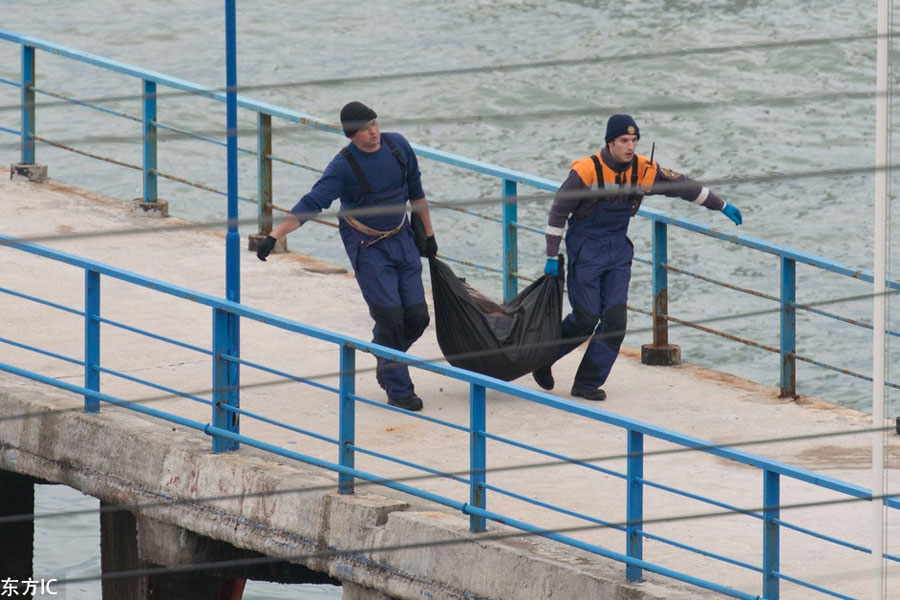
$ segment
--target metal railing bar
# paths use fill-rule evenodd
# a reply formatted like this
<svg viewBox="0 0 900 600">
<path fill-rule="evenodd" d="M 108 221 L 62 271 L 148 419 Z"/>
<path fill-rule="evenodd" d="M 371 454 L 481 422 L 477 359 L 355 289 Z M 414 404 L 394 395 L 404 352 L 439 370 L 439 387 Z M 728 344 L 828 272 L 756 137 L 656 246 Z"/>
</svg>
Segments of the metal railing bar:
<svg viewBox="0 0 900 600">
<path fill-rule="evenodd" d="M 871 554 L 871 549 L 867 547 L 847 542 L 807 528 L 796 525 L 781 519 L 774 519 L 779 525 L 797 532 L 842 546 L 853 550 L 860 551 L 864 553 Z"/>
<path fill-rule="evenodd" d="M 452 204 L 439 201 L 429 201 L 429 207 L 440 208 L 457 212 L 503 225 L 504 222 L 502 218 L 489 216 L 479 213 L 467 208 L 453 206 Z"/>
<path fill-rule="evenodd" d="M 0 342 L 22 349 L 30 351 L 46 356 L 84 367 L 84 361 L 60 354 L 55 353 L 33 346 L 5 338 L 0 337 Z"/>
<path fill-rule="evenodd" d="M 227 196 L 227 192 L 224 192 L 214 187 L 174 175 L 157 170 L 153 170 L 152 172 L 161 177 L 213 193 L 222 196 Z M 250 203 L 256 203 L 256 200 L 248 197 L 238 195 L 237 200 Z"/>
<path fill-rule="evenodd" d="M 834 371 L 841 374 L 847 375 L 871 382 L 872 380 L 871 376 L 858 373 L 846 369 L 842 369 L 829 364 L 800 355 L 795 354 L 794 357 L 798 360 L 823 368 Z M 885 381 L 885 385 L 896 389 L 900 389 L 900 385 L 897 384 L 890 381 Z"/>
<path fill-rule="evenodd" d="M 747 288 L 728 283 L 709 277 L 675 267 L 667 264 L 661 267 L 671 272 L 689 276 L 701 280 L 726 288 L 738 291 L 773 301 L 780 302 L 780 298 L 775 296 Z M 792 307 L 803 310 L 826 317 L 871 330 L 872 325 L 862 320 L 855 320 L 825 311 L 800 303 L 790 303 Z M 900 332 L 885 330 L 889 335 L 900 336 Z"/>
<path fill-rule="evenodd" d="M 662 211 L 648 207 L 642 207 L 639 213 L 651 219 L 676 226 L 682 229 L 752 249 L 768 253 L 835 273 L 870 283 L 874 283 L 871 270 L 867 270 L 844 264 L 788 247 L 774 244 L 762 239 L 732 232 L 724 232 L 700 222 L 691 219 L 674 217 Z M 900 279 L 887 279 L 886 284 L 889 288 L 900 290 Z"/>
<path fill-rule="evenodd" d="M 870 330 L 873 330 L 873 325 L 865 320 L 853 319 L 834 314 L 819 309 L 796 303 L 792 305 L 796 307 L 796 308 L 805 310 L 811 313 L 836 320 L 859 327 Z M 886 329 L 885 334 L 897 337 L 900 336 L 900 332 Z"/>
<path fill-rule="evenodd" d="M 652 266 L 652 260 L 648 259 L 645 259 L 634 255 L 633 260 L 635 262 L 640 263 L 645 265 Z"/>
<path fill-rule="evenodd" d="M 164 342 L 210 356 L 214 355 L 211 350 L 184 342 L 145 330 L 140 329 L 126 324 L 102 317 L 99 317 L 97 320 L 102 323 L 127 331 Z"/>
<path fill-rule="evenodd" d="M 297 433 L 336 445 L 339 444 L 339 440 L 285 423 L 277 421 L 245 409 L 226 404 L 221 404 L 222 409 L 232 413 L 236 413 L 283 429 Z"/>
<path fill-rule="evenodd" d="M 428 422 L 469 434 L 471 430 L 467 427 L 416 412 L 411 412 L 404 409 L 392 406 L 382 401 L 373 400 L 350 393 L 349 397 L 374 407 L 394 411 L 405 416 Z M 414 367 L 424 368 L 424 365 L 418 365 L 410 362 L 409 366 Z M 356 348 L 359 350 L 365 351 L 364 349 Z"/>
<path fill-rule="evenodd" d="M 99 371 L 123 379 L 150 387 L 176 396 L 194 401 L 209 406 L 213 405 L 212 401 L 205 399 L 158 384 L 154 383 L 150 381 L 133 376 L 101 366 L 95 366 Z M 167 414 L 175 414 L 173 413 L 164 413 Z"/>
<path fill-rule="evenodd" d="M 670 546 L 696 554 L 721 561 L 742 568 L 760 573 L 763 572 L 763 568 L 716 553 L 674 541 L 668 538 L 654 534 L 649 533 L 644 530 L 638 531 L 642 537 L 656 541 Z"/>
<path fill-rule="evenodd" d="M 195 139 L 208 142 L 221 147 L 227 147 L 227 142 L 222 141 L 191 131 L 157 121 L 155 125 L 157 128 L 176 133 Z M 259 152 L 238 145 L 237 150 L 240 152 L 251 155 L 256 156 Z"/>
<path fill-rule="evenodd" d="M 732 284 L 690 271 L 685 270 L 666 264 L 661 267 L 670 272 L 676 273 L 688 276 L 729 289 L 735 290 L 759 297 L 775 301 L 780 303 L 780 298 L 766 293 Z"/>
<path fill-rule="evenodd" d="M 718 507 L 735 513 L 754 517 L 761 520 L 765 517 L 762 515 L 752 510 L 748 510 L 719 501 L 707 498 L 704 498 L 694 494 L 650 480 L 644 479 L 639 479 L 643 484 L 648 486 L 703 503 Z"/>
<path fill-rule="evenodd" d="M 264 157 L 284 164 L 312 171 L 320 174 L 324 172 L 324 170 L 319 168 L 307 165 L 293 161 L 292 160 L 280 157 L 274 154 L 269 154 Z"/>
<path fill-rule="evenodd" d="M 37 135 L 35 135 L 34 139 L 52 146 L 78 154 L 120 166 L 126 167 L 134 170 L 143 171 L 141 166 L 128 163 L 111 158 L 102 156 L 74 148 Z"/>
<path fill-rule="evenodd" d="M 784 574 L 780 572 L 776 572 L 773 574 L 780 579 L 800 586 L 809 589 L 844 600 L 858 600 L 853 597 L 844 595 L 833 591 L 804 581 Z"/>
<path fill-rule="evenodd" d="M 600 472 L 615 477 L 622 479 L 626 479 L 626 475 L 615 471 L 557 453 L 532 446 L 494 434 L 485 431 L 483 434 L 485 438 L 516 447 L 555 459 L 567 464 L 572 464 Z"/>
<path fill-rule="evenodd" d="M 539 228 L 528 225 L 524 225 L 514 221 L 511 221 L 510 224 L 518 229 L 534 233 L 541 235 L 545 235 L 545 231 Z"/>
<path fill-rule="evenodd" d="M 53 377 L 49 377 L 35 372 L 22 369 L 6 363 L 0 362 L 0 370 L 71 392 L 79 396 L 88 396 L 124 408 L 152 416 L 165 421 L 171 422 L 197 430 L 205 433 L 209 426 L 206 424 L 173 414 L 151 408 L 140 403 L 122 399 L 61 380 Z"/>
<path fill-rule="evenodd" d="M 34 296 L 3 287 L 0 287 L 0 292 L 4 293 L 40 304 L 79 316 L 84 317 L 84 313 L 83 311 L 50 301 Z"/>
<path fill-rule="evenodd" d="M 627 305 L 627 309 L 637 313 L 642 314 L 648 316 L 653 316 L 652 310 L 648 309 L 643 309 L 638 307 L 634 307 L 630 305 Z"/>
<path fill-rule="evenodd" d="M 21 131 L 7 128 L 2 126 L 0 126 L 0 131 L 7 132 L 5 133 L 10 133 L 17 136 L 21 136 Z"/>
<path fill-rule="evenodd" d="M 776 354 L 780 353 L 780 349 L 775 347 L 762 344 L 754 341 L 741 338 L 735 335 L 723 332 L 707 327 L 677 318 L 670 315 L 663 315 L 667 320 L 688 327 L 725 338 L 734 341 L 742 343 L 749 346 L 759 348 Z"/>
<path fill-rule="evenodd" d="M 10 80 L 4 78 L 0 78 L 0 83 L 10 85 L 14 87 L 21 88 L 22 84 L 18 81 Z"/>
<path fill-rule="evenodd" d="M 350 445 L 355 451 L 396 464 L 404 466 L 442 478 L 452 480 L 459 483 L 470 484 L 470 479 L 451 473 L 441 471 L 388 455 L 362 447 L 354 445 Z"/>
<path fill-rule="evenodd" d="M 113 109 L 93 104 L 60 94 L 39 88 L 34 88 L 34 92 L 63 100 L 70 103 L 122 118 L 135 121 L 139 123 L 143 120 L 138 117 Z"/>
<path fill-rule="evenodd" d="M 626 532 L 626 527 L 615 523 L 566 509 L 529 497 L 522 495 L 500 487 L 485 483 L 485 488 L 508 497 L 552 511 L 564 515 L 574 517 L 587 522 L 602 526 L 603 528 L 612 529 L 622 532 Z"/>
<path fill-rule="evenodd" d="M 451 257 L 442 254 L 438 257 L 446 261 L 488 271 L 502 274 L 504 270 L 496 268 L 483 265 L 469 261 L 464 260 Z"/>
<path fill-rule="evenodd" d="M 225 358 L 234 362 L 274 375 L 287 379 L 294 382 L 306 384 L 316 388 L 336 394 L 340 391 L 337 387 L 327 385 L 314 380 L 295 375 L 276 369 L 265 366 L 258 363 L 241 358 L 234 357 L 229 355 L 224 355 Z"/>
</svg>

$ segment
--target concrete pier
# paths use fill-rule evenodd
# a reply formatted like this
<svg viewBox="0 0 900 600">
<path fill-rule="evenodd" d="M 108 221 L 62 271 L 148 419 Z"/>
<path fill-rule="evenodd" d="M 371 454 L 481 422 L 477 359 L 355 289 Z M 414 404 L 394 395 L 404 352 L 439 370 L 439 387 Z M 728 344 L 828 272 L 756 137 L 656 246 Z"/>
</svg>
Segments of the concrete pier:
<svg viewBox="0 0 900 600">
<path fill-rule="evenodd" d="M 490 522 L 487 534 L 470 534 L 467 516 L 382 487 L 358 485 L 355 495 L 337 494 L 335 474 L 243 447 L 236 453 L 212 454 L 208 436 L 105 404 L 99 414 L 83 414 L 83 398 L 0 372 L 0 510 L 0 515 L 28 512 L 27 483 L 33 478 L 69 485 L 103 501 L 103 521 L 108 532 L 134 530 L 134 545 L 120 546 L 128 536 L 104 538 L 105 572 L 233 561 L 237 570 L 198 569 L 205 592 L 246 576 L 300 581 L 305 577 L 344 582 L 346 599 L 485 598 L 519 600 L 567 599 L 710 598 L 720 596 L 646 571 L 643 583 L 627 583 L 623 564 L 533 536 L 497 537 L 515 531 Z M 610 399 L 597 407 L 719 444 L 755 443 L 744 450 L 870 487 L 871 418 L 815 398 L 779 399 L 778 390 L 689 364 L 659 368 L 641 364 L 639 350 L 625 348 L 606 387 Z M 145 218 L 123 203 L 54 182 L 14 181 L 0 168 L 0 230 L 38 243 L 207 293 L 224 296 L 224 234 L 211 231 L 172 228 L 176 219 Z M 371 339 L 371 323 L 353 278 L 311 258 L 287 252 L 262 262 L 246 251 L 242 255 L 242 303 L 363 339 Z M 621 469 L 626 448 L 620 431 L 598 429 L 573 417 L 501 395 L 488 395 L 488 423 L 502 435 L 552 446 L 557 452 Z M 465 440 L 403 414 L 359 409 L 356 442 L 370 449 L 424 459 L 443 472 L 468 469 Z M 760 475 L 729 461 L 680 452 L 648 442 L 647 476 L 676 485 L 690 478 L 694 488 L 740 506 L 761 506 Z M 661 500 L 648 490 L 645 520 L 658 519 L 665 534 L 752 562 L 758 560 L 762 527 L 749 528 L 737 517 L 698 518 L 711 508 L 681 500 Z M 176 338 L 203 344 L 209 339 L 210 313 L 113 282 L 103 288 L 103 314 Z M 782 570 L 860 598 L 868 595 L 870 558 L 866 554 L 783 533 Z M 299 384 L 264 386 L 267 378 L 242 369 L 242 407 L 317 431 L 336 424 L 337 404 L 333 395 Z M 181 349 L 134 352 L 134 337 L 103 330 L 104 359 L 117 369 L 185 389 L 205 390 L 210 386 L 209 361 Z M 1 295 L 0 336 L 80 357 L 83 331 L 82 319 Z M 625 514 L 620 484 L 605 476 L 588 477 L 565 465 L 550 469 L 536 467 L 499 476 L 527 483 L 530 496 L 552 502 L 564 496 L 585 512 L 602 505 L 613 515 Z M 82 271 L 0 247 L 0 279 L 4 286 L 78 308 L 83 300 Z M 242 323 L 242 356 L 259 357 L 309 376 L 337 371 L 337 348 Z M 784 503 L 822 503 L 782 515 L 813 529 L 825 523 L 833 534 L 868 547 L 869 503 L 834 504 L 823 490 L 781 483 Z M 646 558 L 754 593 L 761 593 L 761 575 L 644 541 Z M 427 413 L 458 424 L 468 422 L 468 386 L 413 369 L 412 376 Z M 3 344 L 1 360 L 78 384 L 84 376 L 78 366 Z M 336 448 L 244 419 L 243 432 L 328 460 L 336 460 Z M 104 584 L 104 597 L 148 597 L 154 574 Z M 152 406 L 206 422 L 210 407 L 177 398 L 159 398 Z M 357 393 L 383 400 L 374 377 L 372 356 L 357 358 Z M 559 396 L 566 398 L 581 354 L 577 350 L 554 367 Z M 599 528 L 577 534 L 582 539 L 624 552 L 623 534 Z M 541 462 L 511 449 L 490 449 L 491 468 Z M 889 492 L 897 493 L 900 453 L 896 440 L 887 452 Z M 431 327 L 409 352 L 424 357 L 441 356 Z M 153 395 L 105 377 L 102 390 L 136 399 Z M 436 493 L 460 495 L 459 484 L 442 479 L 416 482 Z M 900 522 L 889 521 L 887 552 L 900 552 Z M 818 597 L 800 587 L 782 583 L 782 598 Z M 167 597 L 198 598 L 203 592 L 191 587 L 168 588 Z M 308 224 L 299 234 L 338 238 L 333 230 Z M 281 567 L 254 571 L 253 558 L 276 558 Z M 502 511 L 516 503 L 492 493 L 488 508 Z M 890 564 L 888 589 L 900 590 L 900 569 Z M 547 526 L 565 528 L 571 520 L 548 516 Z M 407 477 L 407 468 L 386 466 L 388 476 Z M 358 456 L 359 468 L 376 464 L 377 458 Z M 24 566 L 10 561 L 1 567 L 23 573 Z M 535 388 L 528 376 L 516 383 Z M 157 585 L 176 585 L 171 576 Z"/>
</svg>

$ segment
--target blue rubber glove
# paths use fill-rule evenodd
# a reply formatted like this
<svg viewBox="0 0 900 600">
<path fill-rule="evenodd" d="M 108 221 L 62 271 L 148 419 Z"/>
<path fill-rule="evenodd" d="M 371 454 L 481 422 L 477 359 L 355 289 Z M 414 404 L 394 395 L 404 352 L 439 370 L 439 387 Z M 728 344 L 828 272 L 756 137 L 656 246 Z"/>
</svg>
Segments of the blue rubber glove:
<svg viewBox="0 0 900 600">
<path fill-rule="evenodd" d="M 722 212 L 738 226 L 742 224 L 742 216 L 740 210 L 736 206 L 726 203 L 724 207 L 722 208 Z"/>
<path fill-rule="evenodd" d="M 553 257 L 547 259 L 544 269 L 544 274 L 549 274 L 554 276 L 558 276 L 559 260 L 560 259 Z"/>
</svg>

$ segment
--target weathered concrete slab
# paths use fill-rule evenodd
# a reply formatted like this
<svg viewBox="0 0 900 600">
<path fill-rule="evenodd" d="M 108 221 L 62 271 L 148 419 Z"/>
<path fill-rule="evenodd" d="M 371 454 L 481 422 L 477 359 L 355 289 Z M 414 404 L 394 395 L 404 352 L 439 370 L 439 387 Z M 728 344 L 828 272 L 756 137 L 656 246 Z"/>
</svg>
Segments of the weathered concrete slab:
<svg viewBox="0 0 900 600">
<path fill-rule="evenodd" d="M 360 486 L 353 497 L 336 494 L 334 476 L 244 447 L 235 454 L 213 455 L 206 436 L 106 406 L 99 415 L 79 414 L 80 400 L 7 376 L 0 379 L 0 414 L 41 414 L 24 421 L 0 420 L 0 468 L 62 482 L 109 502 L 131 504 L 183 498 L 192 502 L 144 507 L 137 513 L 273 557 L 293 559 L 332 576 L 400 598 L 455 598 L 466 592 L 483 598 L 667 598 L 712 596 L 649 573 L 644 584 L 626 585 L 622 564 L 528 536 L 492 541 L 491 534 L 508 531 L 492 524 L 488 533 L 472 537 L 465 517 L 390 490 Z M 779 400 L 776 389 L 693 366 L 653 367 L 640 364 L 638 350 L 627 349 L 614 369 L 602 409 L 722 444 L 750 443 L 745 450 L 869 487 L 871 483 L 869 418 L 813 398 Z M 13 236 L 50 236 L 40 243 L 212 294 L 224 295 L 224 234 L 173 227 L 175 219 L 143 219 L 126 205 L 56 183 L 9 181 L 0 174 L 0 230 Z M 241 258 L 243 303 L 363 339 L 371 339 L 371 322 L 352 277 L 294 253 L 270 257 L 265 264 L 246 251 Z M 614 477 L 548 461 L 511 447 L 489 443 L 489 481 L 550 503 L 566 500 L 577 511 L 602 513 L 604 520 L 624 522 L 624 484 Z M 619 471 L 624 470 L 625 438 L 621 431 L 490 392 L 487 419 L 492 432 Z M 645 516 L 655 534 L 688 541 L 745 562 L 758 562 L 762 526 L 747 517 L 700 516 L 716 511 L 705 505 L 647 489 Z M 442 471 L 468 470 L 467 436 L 397 413 L 359 406 L 356 445 L 375 451 L 404 455 Z M 761 474 L 739 465 L 647 440 L 645 477 L 664 484 L 685 487 L 739 507 L 758 508 L 762 503 Z M 208 358 L 104 327 L 102 362 L 111 368 L 207 396 L 211 376 Z M 103 281 L 103 316 L 203 346 L 210 340 L 210 311 L 125 285 Z M 271 385 L 271 377 L 243 369 L 242 408 L 307 429 L 337 433 L 335 395 L 296 383 Z M 857 597 L 868 595 L 869 556 L 783 532 L 782 570 Z M 321 342 L 303 342 L 255 323 L 242 322 L 242 357 L 333 385 L 338 364 L 337 348 Z M 3 296 L 0 335 L 75 356 L 82 354 L 82 328 L 79 318 Z M 0 248 L 0 278 L 4 285 L 61 303 L 80 305 L 84 285 L 82 272 Z M 870 507 L 866 502 L 791 509 L 783 518 L 868 547 Z M 755 593 L 761 589 L 760 574 L 695 557 L 663 544 L 645 540 L 645 558 Z M 427 415 L 463 425 L 468 424 L 468 386 L 427 373 L 412 373 Z M 337 461 L 335 446 L 244 418 L 242 432 L 322 459 Z M 78 383 L 83 378 L 77 366 L 5 346 L 2 360 Z M 489 492 L 488 508 L 500 511 L 524 511 L 547 528 L 570 528 L 574 521 Z M 210 407 L 184 399 L 161 398 L 153 406 L 207 423 Z M 782 497 L 785 504 L 834 500 L 836 496 L 782 480 Z M 571 535 L 624 553 L 624 535 L 598 527 Z M 375 360 L 360 354 L 357 394 L 384 400 L 371 372 Z M 399 478 L 413 476 L 411 470 L 359 453 L 356 466 Z M 130 383 L 104 377 L 103 390 L 137 400 L 155 395 Z M 576 351 L 554 369 L 561 396 L 565 399 L 580 355 Z M 428 490 L 467 501 L 466 487 L 447 480 L 418 480 Z M 422 357 L 441 357 L 432 328 L 410 351 Z M 464 540 L 429 552 L 418 549 L 384 551 L 397 545 Z M 900 456 L 896 443 L 888 451 L 891 485 L 896 486 Z M 893 519 L 888 534 L 893 554 L 900 553 L 900 523 Z M 339 243 L 332 229 L 308 225 L 298 235 L 330 236 Z M 799 587 L 782 584 L 783 597 L 805 597 Z M 900 573 L 892 566 L 890 585 L 900 586 Z M 534 388 L 529 377 L 516 382 Z"/>
</svg>

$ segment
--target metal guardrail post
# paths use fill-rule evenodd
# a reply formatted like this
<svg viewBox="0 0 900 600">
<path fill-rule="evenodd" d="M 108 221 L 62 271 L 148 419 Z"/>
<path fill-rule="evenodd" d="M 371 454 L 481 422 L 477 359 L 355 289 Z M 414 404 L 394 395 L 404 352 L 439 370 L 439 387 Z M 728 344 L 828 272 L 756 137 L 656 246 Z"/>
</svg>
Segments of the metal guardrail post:
<svg viewBox="0 0 900 600">
<path fill-rule="evenodd" d="M 144 78 L 143 83 L 142 108 L 142 116 L 143 176 L 143 202 L 148 204 L 156 202 L 158 197 L 157 176 L 157 99 L 156 82 Z"/>
<path fill-rule="evenodd" d="M 258 233 L 262 238 L 271 233 L 272 229 L 272 161 L 271 157 L 272 151 L 272 116 L 259 111 L 258 117 Z"/>
<path fill-rule="evenodd" d="M 680 347 L 676 345 L 670 345 L 668 338 L 667 271 L 665 267 L 667 263 L 667 224 L 661 221 L 654 220 L 652 227 L 652 268 L 653 290 L 653 344 L 643 344 L 641 351 L 641 359 L 643 364 L 665 366 L 674 365 L 681 363 Z"/>
<path fill-rule="evenodd" d="M 778 521 L 780 517 L 780 476 L 777 472 L 766 470 L 764 474 L 764 528 L 763 551 L 763 597 L 769 600 L 779 600 L 779 580 L 777 573 L 780 567 L 780 538 Z"/>
<path fill-rule="evenodd" d="M 486 391 L 484 386 L 473 383 L 470 386 L 470 505 L 482 509 L 486 509 L 486 492 L 485 488 L 486 474 L 486 439 L 484 435 L 486 427 Z M 484 516 L 470 515 L 470 532 L 486 532 L 486 520 Z"/>
<path fill-rule="evenodd" d="M 518 270 L 517 245 L 517 204 L 516 200 L 517 192 L 517 182 L 503 178 L 502 183 L 503 209 L 503 261 L 504 283 L 504 301 L 509 302 L 518 294 L 518 282 L 517 278 Z"/>
<path fill-rule="evenodd" d="M 100 274 L 96 271 L 85 269 L 85 296 L 84 309 L 85 323 L 84 346 L 84 387 L 90 391 L 100 392 L 100 373 L 99 369 L 100 357 Z M 99 398 L 86 395 L 84 397 L 86 413 L 99 413 Z"/>
<path fill-rule="evenodd" d="M 627 486 L 627 513 L 626 517 L 627 557 L 642 560 L 642 537 L 641 533 L 643 524 L 643 440 L 644 434 L 630 429 L 628 433 Z M 629 582 L 642 581 L 642 571 L 640 567 L 628 564 L 626 568 L 626 577 Z"/>
<path fill-rule="evenodd" d="M 237 365 L 227 359 L 225 355 L 234 355 L 235 351 L 231 348 L 232 336 L 229 332 L 233 315 L 220 308 L 213 308 L 213 395 L 212 420 L 214 426 L 235 433 L 239 433 L 239 415 L 223 407 L 223 405 L 239 407 L 238 390 L 239 385 Z M 237 450 L 239 446 L 237 441 L 213 435 L 213 449 L 215 453 Z"/>
<path fill-rule="evenodd" d="M 342 344 L 340 358 L 339 437 L 339 464 L 344 467 L 355 468 L 355 457 L 353 447 L 355 440 L 355 402 L 352 397 L 355 393 L 355 350 L 346 344 Z M 354 494 L 354 476 L 339 472 L 339 494 Z"/>
<path fill-rule="evenodd" d="M 34 46 L 23 45 L 21 57 L 21 76 L 22 80 L 21 97 L 22 110 L 21 117 L 22 124 L 21 133 L 21 162 L 25 164 L 35 164 L 35 158 L 35 85 L 36 81 L 35 60 L 35 50 Z"/>
<path fill-rule="evenodd" d="M 781 328 L 780 361 L 781 365 L 780 384 L 780 398 L 796 396 L 796 261 L 782 256 L 781 263 Z"/>
</svg>

